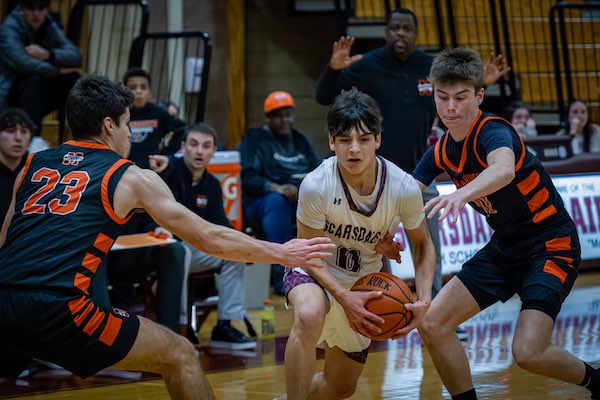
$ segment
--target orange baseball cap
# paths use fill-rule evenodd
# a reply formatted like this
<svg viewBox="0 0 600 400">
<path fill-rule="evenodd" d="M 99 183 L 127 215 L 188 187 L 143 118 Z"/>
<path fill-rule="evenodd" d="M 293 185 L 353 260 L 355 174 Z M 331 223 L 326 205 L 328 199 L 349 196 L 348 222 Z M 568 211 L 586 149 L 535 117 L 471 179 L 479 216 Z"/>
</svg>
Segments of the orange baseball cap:
<svg viewBox="0 0 600 400">
<path fill-rule="evenodd" d="M 288 107 L 295 107 L 295 103 L 293 97 L 289 93 L 281 91 L 276 91 L 269 94 L 266 99 L 264 103 L 264 111 L 266 115 L 273 111 L 281 108 Z"/>
</svg>

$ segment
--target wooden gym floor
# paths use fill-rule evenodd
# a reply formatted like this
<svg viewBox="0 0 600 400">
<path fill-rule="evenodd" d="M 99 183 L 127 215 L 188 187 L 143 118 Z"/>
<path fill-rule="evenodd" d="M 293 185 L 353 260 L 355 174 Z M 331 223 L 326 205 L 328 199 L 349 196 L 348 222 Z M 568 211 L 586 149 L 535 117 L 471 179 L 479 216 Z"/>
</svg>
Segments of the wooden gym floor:
<svg viewBox="0 0 600 400">
<path fill-rule="evenodd" d="M 471 364 L 474 380 L 480 399 L 504 399 L 543 400 L 589 398 L 587 390 L 576 386 L 537 376 L 522 370 L 513 363 L 510 348 L 521 301 L 514 298 L 503 304 L 497 304 L 462 325 L 469 334 L 469 341 L 464 343 Z M 283 355 L 293 313 L 285 310 L 282 296 L 275 299 L 276 310 L 277 340 L 259 343 L 256 351 L 215 351 L 206 346 L 210 340 L 210 332 L 215 321 L 214 311 L 202 326 L 199 358 L 218 399 L 239 400 L 271 399 L 285 390 Z M 351 399 L 371 400 L 380 399 L 421 399 L 434 400 L 451 398 L 439 379 L 427 350 L 422 345 L 417 332 L 411 332 L 410 336 L 398 341 L 374 342 L 356 393 Z M 84 381 L 61 369 L 44 370 L 32 377 L 14 381 L 0 380 L 0 399 L 18 395 L 22 399 L 167 399 L 168 394 L 162 381 L 151 375 L 128 372 L 107 371 Z M 581 274 L 557 319 L 554 336 L 554 342 L 596 367 L 600 366 L 600 272 L 586 271 Z M 260 322 L 260 311 L 252 311 L 251 316 L 257 327 Z M 322 361 L 318 361 L 318 368 L 322 368 Z"/>
</svg>

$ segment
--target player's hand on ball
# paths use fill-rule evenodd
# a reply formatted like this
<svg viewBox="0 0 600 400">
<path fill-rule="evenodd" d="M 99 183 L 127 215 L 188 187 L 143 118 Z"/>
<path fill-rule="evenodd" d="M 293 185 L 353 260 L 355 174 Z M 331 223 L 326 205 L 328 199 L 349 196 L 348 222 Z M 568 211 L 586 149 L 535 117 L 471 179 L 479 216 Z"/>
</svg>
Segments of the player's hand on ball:
<svg viewBox="0 0 600 400">
<path fill-rule="evenodd" d="M 383 296 L 381 291 L 365 291 L 361 292 L 357 291 L 348 291 L 347 294 L 340 302 L 343 307 L 351 327 L 355 331 L 366 337 L 371 337 L 380 333 L 381 331 L 380 326 L 385 322 L 384 319 L 366 309 L 364 304 L 369 300 Z"/>
<path fill-rule="evenodd" d="M 403 328 L 398 330 L 392 338 L 393 339 L 397 339 L 408 334 L 411 331 L 419 326 L 430 306 L 430 301 L 428 302 L 421 300 L 419 300 L 413 303 L 407 303 L 403 305 L 406 309 L 411 311 L 413 316 L 411 320 L 408 325 Z"/>
<path fill-rule="evenodd" d="M 378 241 L 375 248 L 376 252 L 385 256 L 386 257 L 399 263 L 401 262 L 400 252 L 404 250 L 400 243 L 394 241 L 394 236 L 386 232 L 385 236 Z"/>
<path fill-rule="evenodd" d="M 288 268 L 299 267 L 323 268 L 325 265 L 320 259 L 332 257 L 331 251 L 336 250 L 336 245 L 332 243 L 330 238 L 325 237 L 317 237 L 309 239 L 293 239 L 281 245 L 283 249 L 283 256 L 280 264 Z"/>
</svg>

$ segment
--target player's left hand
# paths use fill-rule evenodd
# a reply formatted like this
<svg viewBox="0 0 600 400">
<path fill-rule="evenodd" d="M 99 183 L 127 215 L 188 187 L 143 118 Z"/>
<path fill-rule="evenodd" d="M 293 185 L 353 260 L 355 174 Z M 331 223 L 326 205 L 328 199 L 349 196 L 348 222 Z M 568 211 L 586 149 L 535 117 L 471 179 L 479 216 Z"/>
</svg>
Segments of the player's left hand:
<svg viewBox="0 0 600 400">
<path fill-rule="evenodd" d="M 386 233 L 377 243 L 375 248 L 376 252 L 385 256 L 386 257 L 399 263 L 401 262 L 400 252 L 404 250 L 401 244 L 394 240 L 394 234 Z"/>
<path fill-rule="evenodd" d="M 506 59 L 504 59 L 502 55 L 498 55 L 490 54 L 487 61 L 484 65 L 484 85 L 490 85 L 494 83 L 502 76 L 508 73 L 511 69 L 508 65 Z"/>
<path fill-rule="evenodd" d="M 384 319 L 368 310 L 364 305 L 370 300 L 382 296 L 382 291 L 348 291 L 345 296 L 338 299 L 343 308 L 351 328 L 356 332 L 366 337 L 371 337 L 382 332 L 380 326 L 384 323 Z"/>
<path fill-rule="evenodd" d="M 403 328 L 398 330 L 391 339 L 397 339 L 408 334 L 411 331 L 419 326 L 430 306 L 430 302 L 428 302 L 421 300 L 419 300 L 413 303 L 407 303 L 403 306 L 408 310 L 412 312 L 413 316 L 411 320 L 408 325 Z"/>
<path fill-rule="evenodd" d="M 463 197 L 460 189 L 450 194 L 438 196 L 428 201 L 423 208 L 423 212 L 427 213 L 427 210 L 430 210 L 426 217 L 431 219 L 439 212 L 440 214 L 437 220 L 441 221 L 446 218 L 450 214 L 452 217 L 452 222 L 456 224 L 460 212 L 464 207 L 467 202 Z"/>
<path fill-rule="evenodd" d="M 300 267 L 323 268 L 325 265 L 321 259 L 333 256 L 330 252 L 336 249 L 336 245 L 332 243 L 330 238 L 324 237 L 316 237 L 309 239 L 293 239 L 281 245 L 283 250 L 283 257 L 280 264 L 288 268 Z"/>
</svg>

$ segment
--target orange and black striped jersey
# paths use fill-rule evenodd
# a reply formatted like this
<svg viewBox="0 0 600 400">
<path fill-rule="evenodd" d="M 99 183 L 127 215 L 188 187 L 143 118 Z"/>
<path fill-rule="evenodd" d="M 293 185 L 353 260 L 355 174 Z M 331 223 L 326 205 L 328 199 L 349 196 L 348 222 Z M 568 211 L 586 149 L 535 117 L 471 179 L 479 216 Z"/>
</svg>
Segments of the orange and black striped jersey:
<svg viewBox="0 0 600 400">
<path fill-rule="evenodd" d="M 87 293 L 93 276 L 121 230 L 122 226 L 129 218 L 120 218 L 113 209 L 113 194 L 119 180 L 131 163 L 118 155 L 107 146 L 96 143 L 69 141 L 56 148 L 30 155 L 23 168 L 23 174 L 16 191 L 15 213 L 10 225 L 5 244 L 0 250 L 0 286 L 16 288 L 41 288 L 77 294 Z"/>
<path fill-rule="evenodd" d="M 515 177 L 511 183 L 496 192 L 469 202 L 474 209 L 485 216 L 490 226 L 500 235 L 513 236 L 526 236 L 547 227 L 562 223 L 570 218 L 549 176 L 538 159 L 527 150 L 522 140 L 512 126 L 506 120 L 490 114 L 480 112 L 465 139 L 459 142 L 455 142 L 448 131 L 434 146 L 430 147 L 419 163 L 413 175 L 418 180 L 428 186 L 440 173 L 447 172 L 457 188 L 464 186 L 475 179 L 488 165 L 486 161 L 489 153 L 501 147 L 511 148 L 515 155 Z"/>
</svg>

